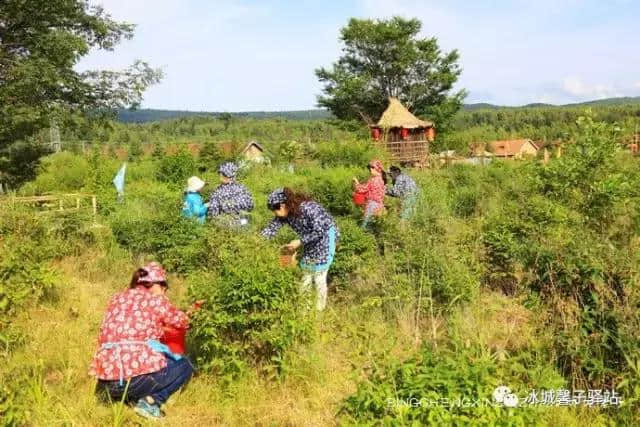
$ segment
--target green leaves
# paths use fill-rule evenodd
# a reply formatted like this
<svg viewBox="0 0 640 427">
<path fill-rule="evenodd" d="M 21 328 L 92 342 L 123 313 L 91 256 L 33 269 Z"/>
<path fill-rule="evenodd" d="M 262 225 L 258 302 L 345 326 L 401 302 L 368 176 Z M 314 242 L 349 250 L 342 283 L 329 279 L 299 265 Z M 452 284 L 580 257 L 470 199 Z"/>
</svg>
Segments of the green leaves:
<svg viewBox="0 0 640 427">
<path fill-rule="evenodd" d="M 124 71 L 93 71 L 79 72 L 74 69 L 79 60 L 89 52 L 91 48 L 112 49 L 124 38 L 131 38 L 133 34 L 133 25 L 115 21 L 99 7 L 92 7 L 87 0 L 5 0 L 0 3 L 0 155 L 19 168 L 28 163 L 20 163 L 21 159 L 3 155 L 3 151 L 14 142 L 27 140 L 43 129 L 48 128 L 53 120 L 64 118 L 74 113 L 84 113 L 98 109 L 104 110 L 138 105 L 145 89 L 160 80 L 162 74 L 140 60 Z M 0 175 L 0 179 L 22 182 L 32 176 L 11 173 L 9 179 Z"/>
<path fill-rule="evenodd" d="M 420 20 L 395 17 L 388 20 L 351 19 L 346 27 L 341 30 L 340 40 L 344 43 L 343 54 L 330 69 L 320 68 L 316 70 L 317 77 L 324 84 L 323 95 L 318 97 L 318 104 L 328 109 L 341 120 L 362 119 L 372 122 L 377 120 L 386 107 L 388 96 L 396 97 L 415 113 L 437 120 L 437 126 L 444 125 L 461 106 L 466 92 L 450 93 L 461 72 L 458 62 L 459 56 L 456 50 L 446 53 L 442 53 L 435 38 L 422 39 L 417 37 L 422 27 Z"/>
<path fill-rule="evenodd" d="M 259 236 L 221 229 L 217 229 L 208 234 L 207 239 L 211 252 L 209 263 L 215 273 L 193 276 L 190 281 L 190 294 L 196 299 L 205 299 L 206 303 L 193 320 L 191 335 L 197 349 L 198 363 L 206 369 L 231 377 L 242 374 L 248 365 L 254 365 L 266 372 L 277 372 L 285 361 L 287 351 L 296 341 L 309 339 L 310 325 L 305 301 L 298 291 L 298 279 L 291 269 L 284 269 L 279 266 L 277 258 L 277 249 Z"/>
</svg>

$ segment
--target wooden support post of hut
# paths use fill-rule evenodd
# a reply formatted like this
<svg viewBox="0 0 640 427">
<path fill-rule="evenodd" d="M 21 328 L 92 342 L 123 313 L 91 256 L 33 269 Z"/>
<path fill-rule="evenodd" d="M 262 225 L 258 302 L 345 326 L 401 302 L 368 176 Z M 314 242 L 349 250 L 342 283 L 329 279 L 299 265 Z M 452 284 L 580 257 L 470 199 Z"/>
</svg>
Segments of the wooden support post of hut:
<svg viewBox="0 0 640 427">
<path fill-rule="evenodd" d="M 429 143 L 435 139 L 435 128 L 433 123 L 419 119 L 407 110 L 397 99 L 390 97 L 388 107 L 382 115 L 377 124 L 370 126 L 372 138 L 383 146 L 389 154 L 392 161 L 413 165 L 425 162 L 429 153 Z"/>
</svg>

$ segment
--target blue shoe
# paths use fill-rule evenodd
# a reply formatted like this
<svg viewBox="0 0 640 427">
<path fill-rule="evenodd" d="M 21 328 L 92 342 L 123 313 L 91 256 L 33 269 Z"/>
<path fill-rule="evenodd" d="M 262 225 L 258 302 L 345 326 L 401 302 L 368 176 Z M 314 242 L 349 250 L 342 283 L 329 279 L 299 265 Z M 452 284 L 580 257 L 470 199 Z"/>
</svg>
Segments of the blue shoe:
<svg viewBox="0 0 640 427">
<path fill-rule="evenodd" d="M 158 419 L 163 417 L 163 415 L 159 405 L 155 403 L 151 404 L 144 398 L 140 398 L 134 408 L 134 410 L 137 414 L 146 418 L 154 419 Z"/>
</svg>

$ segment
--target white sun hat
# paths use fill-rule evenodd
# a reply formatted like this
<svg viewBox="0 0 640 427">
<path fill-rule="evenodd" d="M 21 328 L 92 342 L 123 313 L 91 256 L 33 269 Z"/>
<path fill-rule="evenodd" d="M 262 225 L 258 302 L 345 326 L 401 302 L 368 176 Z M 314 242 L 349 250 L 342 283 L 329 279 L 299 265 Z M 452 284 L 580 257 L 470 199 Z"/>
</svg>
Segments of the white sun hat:
<svg viewBox="0 0 640 427">
<path fill-rule="evenodd" d="M 187 186 L 186 191 L 189 192 L 198 192 L 204 187 L 205 183 L 205 182 L 196 176 L 191 176 L 187 181 Z"/>
</svg>

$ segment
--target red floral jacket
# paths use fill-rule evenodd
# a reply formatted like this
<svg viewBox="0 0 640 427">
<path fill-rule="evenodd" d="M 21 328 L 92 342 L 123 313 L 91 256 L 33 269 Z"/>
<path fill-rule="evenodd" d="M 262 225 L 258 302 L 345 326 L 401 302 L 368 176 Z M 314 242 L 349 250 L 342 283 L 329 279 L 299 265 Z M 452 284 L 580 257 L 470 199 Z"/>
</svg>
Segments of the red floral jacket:
<svg viewBox="0 0 640 427">
<path fill-rule="evenodd" d="M 372 176 L 366 183 L 357 185 L 356 188 L 356 192 L 365 194 L 366 202 L 373 201 L 382 205 L 376 210 L 382 210 L 383 206 L 382 206 L 385 194 L 386 188 L 383 180 L 381 176 Z"/>
<path fill-rule="evenodd" d="M 150 339 L 158 340 L 162 337 L 164 325 L 182 329 L 188 327 L 189 321 L 187 315 L 172 305 L 167 297 L 162 295 L 154 295 L 142 286 L 139 286 L 114 295 L 109 303 L 106 314 L 103 320 L 98 341 L 98 348 L 93 359 L 89 373 L 99 379 L 106 380 L 119 380 L 122 371 L 122 376 L 125 380 L 135 376 L 155 372 L 166 367 L 166 357 L 161 353 L 153 350 L 143 343 Z"/>
</svg>

